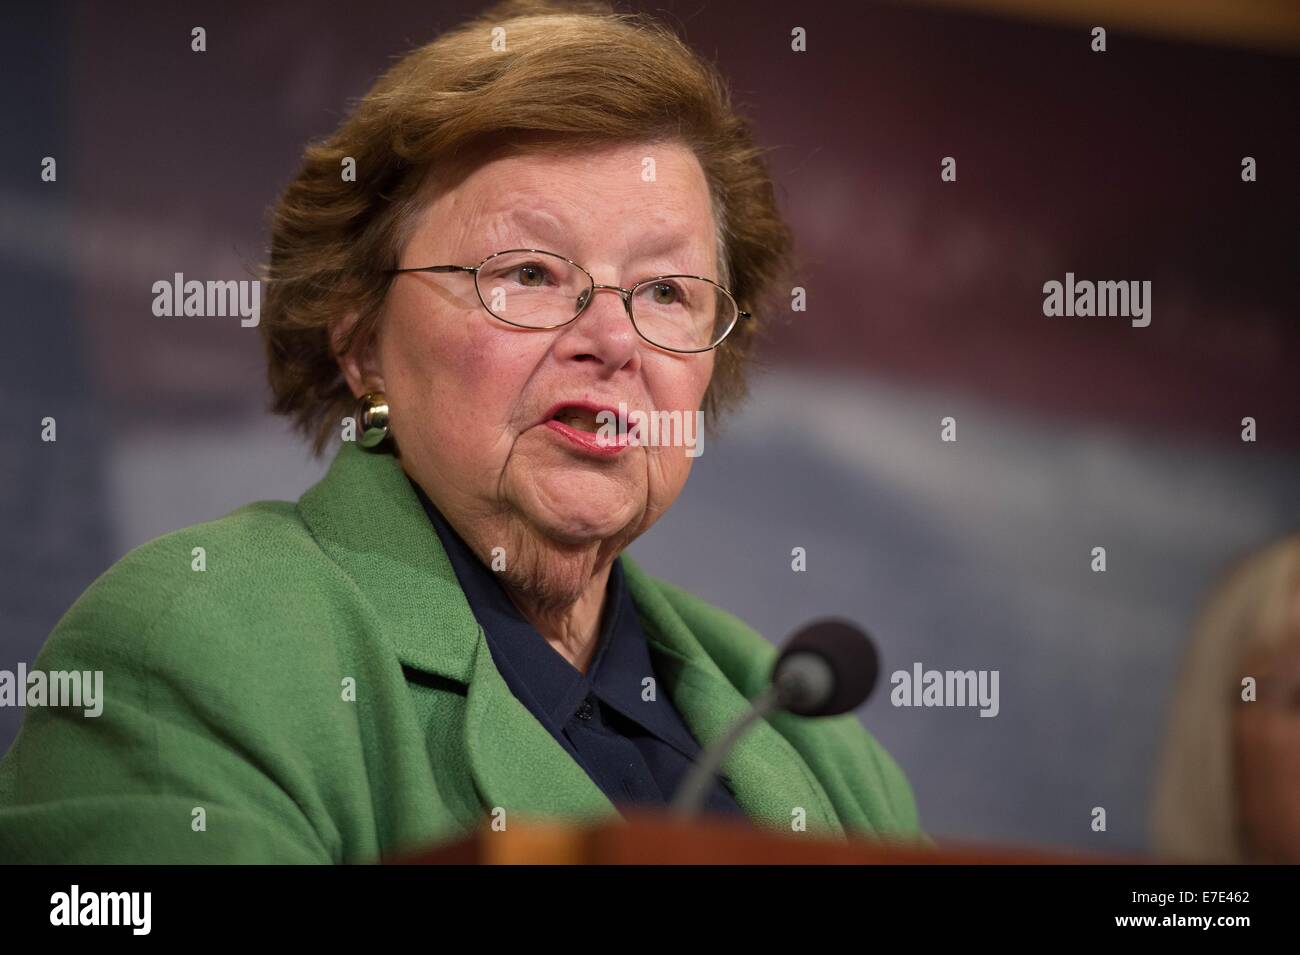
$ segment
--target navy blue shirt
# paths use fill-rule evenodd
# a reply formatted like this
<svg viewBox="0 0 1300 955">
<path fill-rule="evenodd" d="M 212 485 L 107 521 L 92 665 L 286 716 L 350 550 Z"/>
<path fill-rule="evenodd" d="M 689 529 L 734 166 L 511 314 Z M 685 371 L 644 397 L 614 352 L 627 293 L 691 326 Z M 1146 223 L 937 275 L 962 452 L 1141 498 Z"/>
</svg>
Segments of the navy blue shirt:
<svg viewBox="0 0 1300 955">
<path fill-rule="evenodd" d="M 515 607 L 494 571 L 470 549 L 415 482 L 411 482 L 442 543 L 476 619 L 483 628 L 493 660 L 511 691 L 577 762 L 617 808 L 636 803 L 663 806 L 669 802 L 701 749 L 654 673 L 648 645 L 618 559 L 611 565 L 597 647 L 587 672 L 581 672 L 552 647 Z M 715 781 L 704 808 L 706 812 L 743 815 L 724 779 Z M 645 678 L 654 678 L 655 699 L 646 701 L 642 696 Z"/>
</svg>

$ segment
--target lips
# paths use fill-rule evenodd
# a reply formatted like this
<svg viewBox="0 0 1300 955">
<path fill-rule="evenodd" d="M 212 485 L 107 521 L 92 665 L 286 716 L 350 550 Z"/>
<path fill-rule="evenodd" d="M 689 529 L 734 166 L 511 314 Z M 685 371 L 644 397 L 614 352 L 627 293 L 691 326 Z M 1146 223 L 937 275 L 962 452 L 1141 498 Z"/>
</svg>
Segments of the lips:
<svg viewBox="0 0 1300 955">
<path fill-rule="evenodd" d="M 617 428 L 622 424 L 616 408 L 587 401 L 567 401 L 555 404 L 546 413 L 540 423 L 572 447 L 598 457 L 612 457 L 624 451 L 628 446 L 626 433 L 610 434 L 610 424 Z"/>
</svg>

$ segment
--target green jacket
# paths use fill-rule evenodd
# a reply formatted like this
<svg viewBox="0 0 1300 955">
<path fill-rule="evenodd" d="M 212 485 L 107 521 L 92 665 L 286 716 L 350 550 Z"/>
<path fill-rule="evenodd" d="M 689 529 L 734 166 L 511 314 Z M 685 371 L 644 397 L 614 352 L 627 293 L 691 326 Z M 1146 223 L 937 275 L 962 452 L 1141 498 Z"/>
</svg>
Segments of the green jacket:
<svg viewBox="0 0 1300 955">
<path fill-rule="evenodd" d="M 433 528 L 395 458 L 344 443 L 325 477 L 295 503 L 266 501 L 160 537 L 128 553 L 87 589 L 58 624 L 32 669 L 103 671 L 103 714 L 88 718 L 80 708 L 31 708 L 0 768 L 0 862 L 371 862 L 464 834 L 503 807 L 506 817 L 621 818 L 604 794 L 512 693 L 499 673 Z M 897 765 L 852 715 L 817 719 L 780 714 L 756 725 L 724 763 L 739 803 L 755 823 L 789 832 L 802 807 L 809 833 L 920 836 L 911 788 Z M 701 745 L 718 737 L 766 683 L 776 650 L 733 616 L 645 572 L 624 555 L 624 573 L 647 634 L 658 677 Z"/>
</svg>

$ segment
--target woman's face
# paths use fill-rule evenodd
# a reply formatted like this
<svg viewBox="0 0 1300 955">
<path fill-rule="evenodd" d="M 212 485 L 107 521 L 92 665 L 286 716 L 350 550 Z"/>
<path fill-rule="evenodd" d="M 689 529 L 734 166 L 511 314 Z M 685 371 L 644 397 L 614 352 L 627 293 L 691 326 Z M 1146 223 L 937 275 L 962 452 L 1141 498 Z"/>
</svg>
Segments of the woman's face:
<svg viewBox="0 0 1300 955">
<path fill-rule="evenodd" d="M 516 328 L 490 315 L 479 302 L 471 273 L 398 275 L 390 292 L 363 388 L 383 388 L 391 405 L 391 425 L 403 466 L 473 545 L 525 548 L 542 540 L 565 548 L 611 542 L 616 552 L 649 527 L 675 501 L 688 475 L 691 459 L 682 447 L 630 446 L 614 454 L 589 451 L 547 422 L 557 406 L 572 403 L 646 411 L 698 411 L 713 370 L 713 353 L 682 354 L 663 351 L 637 336 L 618 293 L 598 290 L 580 318 L 556 330 Z M 588 149 L 568 154 L 512 155 L 489 162 L 428 204 L 402 254 L 398 266 L 476 265 L 491 253 L 519 247 L 546 250 L 574 260 L 602 284 L 627 287 L 659 274 L 686 273 L 719 279 L 715 230 L 706 178 L 694 154 L 683 145 L 644 144 Z"/>
</svg>

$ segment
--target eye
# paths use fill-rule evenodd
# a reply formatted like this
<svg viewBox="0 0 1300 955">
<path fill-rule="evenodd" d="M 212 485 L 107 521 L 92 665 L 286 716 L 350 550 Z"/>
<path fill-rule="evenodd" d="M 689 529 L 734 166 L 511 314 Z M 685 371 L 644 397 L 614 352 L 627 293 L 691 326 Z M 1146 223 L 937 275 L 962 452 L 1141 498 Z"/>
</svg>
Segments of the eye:
<svg viewBox="0 0 1300 955">
<path fill-rule="evenodd" d="M 680 288 L 676 285 L 670 282 L 663 281 L 654 283 L 650 290 L 652 302 L 656 305 L 669 306 L 683 303 L 684 297 Z"/>
<path fill-rule="evenodd" d="M 544 266 L 537 263 L 526 263 L 511 269 L 511 276 L 517 276 L 519 284 L 525 287 L 538 287 L 544 284 L 549 274 Z"/>
</svg>

